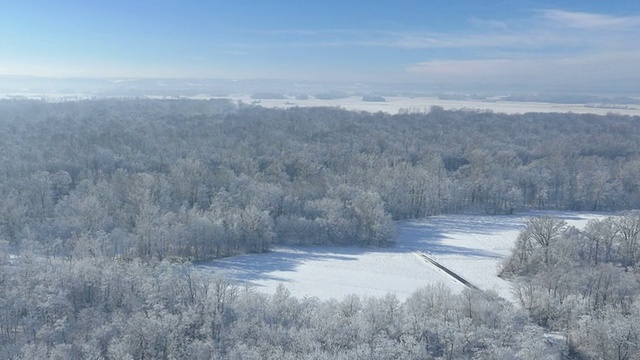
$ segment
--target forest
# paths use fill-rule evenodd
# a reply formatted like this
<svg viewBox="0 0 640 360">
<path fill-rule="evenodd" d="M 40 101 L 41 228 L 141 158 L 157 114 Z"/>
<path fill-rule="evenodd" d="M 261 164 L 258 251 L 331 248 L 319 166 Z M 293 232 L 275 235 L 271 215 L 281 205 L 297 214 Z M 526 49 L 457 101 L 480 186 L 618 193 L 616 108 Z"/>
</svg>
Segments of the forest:
<svg viewBox="0 0 640 360">
<path fill-rule="evenodd" d="M 403 303 L 391 295 L 380 299 L 352 297 L 325 302 L 312 298 L 296 299 L 283 288 L 271 297 L 222 279 L 205 279 L 191 272 L 189 263 L 250 252 L 267 252 L 272 245 L 353 245 L 368 248 L 393 245 L 396 221 L 449 213 L 509 214 L 528 209 L 616 212 L 640 208 L 640 118 L 619 115 L 535 114 L 508 115 L 476 110 L 447 111 L 433 106 L 429 112 L 405 111 L 397 115 L 348 111 L 333 107 L 270 109 L 222 100 L 170 100 L 116 99 L 53 103 L 13 100 L 0 102 L 0 358 L 120 359 L 179 358 L 261 359 L 534 358 L 571 357 L 633 359 L 639 355 L 640 215 L 633 211 L 590 224 L 582 232 L 550 217 L 529 221 L 501 275 L 512 280 L 521 304 L 509 304 L 492 294 L 470 291 L 457 295 L 442 287 L 425 288 Z"/>
</svg>

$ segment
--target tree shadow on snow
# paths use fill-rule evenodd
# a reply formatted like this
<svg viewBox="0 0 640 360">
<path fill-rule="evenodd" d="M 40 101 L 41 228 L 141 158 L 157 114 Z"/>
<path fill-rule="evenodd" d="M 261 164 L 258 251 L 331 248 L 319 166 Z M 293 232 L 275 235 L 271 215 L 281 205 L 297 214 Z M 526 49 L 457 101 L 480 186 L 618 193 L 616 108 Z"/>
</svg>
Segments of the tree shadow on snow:
<svg viewBox="0 0 640 360">
<path fill-rule="evenodd" d="M 316 248 L 312 247 L 288 247 L 284 248 L 277 248 L 268 252 L 256 254 L 247 254 L 218 259 L 196 265 L 197 268 L 203 271 L 227 274 L 230 277 L 242 283 L 252 283 L 255 281 L 269 280 L 288 283 L 290 279 L 285 278 L 274 275 L 275 272 L 294 272 L 298 266 L 306 262 L 313 261 L 352 261 L 357 260 L 357 252 L 348 250 L 358 250 L 355 248 L 338 248 L 320 247 Z M 359 249 L 360 253 L 365 252 L 365 249 Z"/>
</svg>

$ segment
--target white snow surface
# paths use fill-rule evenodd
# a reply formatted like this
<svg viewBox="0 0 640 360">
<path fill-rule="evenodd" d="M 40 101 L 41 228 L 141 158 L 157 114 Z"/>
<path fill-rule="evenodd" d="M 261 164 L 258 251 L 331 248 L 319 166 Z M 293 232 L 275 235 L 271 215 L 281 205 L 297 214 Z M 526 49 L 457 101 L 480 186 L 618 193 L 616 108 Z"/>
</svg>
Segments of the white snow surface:
<svg viewBox="0 0 640 360">
<path fill-rule="evenodd" d="M 316 297 L 322 299 L 341 299 L 350 294 L 380 297 L 392 292 L 401 300 L 406 300 L 417 288 L 442 283 L 456 293 L 465 289 L 463 284 L 419 255 L 426 255 L 481 289 L 494 291 L 500 296 L 508 300 L 513 300 L 510 283 L 497 276 L 503 259 L 508 256 L 527 218 L 544 214 L 563 218 L 569 225 L 583 228 L 590 219 L 606 217 L 602 214 L 562 212 L 530 212 L 526 214 L 502 216 L 452 215 L 437 216 L 422 220 L 399 222 L 396 247 L 378 249 L 349 247 L 278 247 L 267 253 L 240 255 L 196 265 L 199 271 L 205 273 L 223 273 L 240 283 L 255 285 L 259 291 L 274 293 L 279 284 L 283 284 L 293 295 L 300 297 Z"/>
<path fill-rule="evenodd" d="M 363 101 L 361 96 L 352 96 L 336 99 L 317 99 L 312 97 L 302 100 L 291 96 L 287 96 L 281 99 L 264 99 L 256 100 L 247 94 L 234 94 L 222 97 L 205 94 L 185 96 L 145 95 L 141 97 L 152 99 L 196 99 L 200 100 L 215 99 L 226 99 L 247 104 L 253 104 L 268 108 L 315 107 L 337 107 L 353 111 L 380 112 L 392 114 L 396 114 L 402 111 L 417 112 L 428 112 L 432 106 L 439 106 L 446 110 L 466 110 L 489 111 L 508 114 L 539 113 L 570 113 L 606 115 L 610 113 L 634 116 L 640 116 L 640 106 L 636 104 L 618 105 L 596 104 L 571 104 L 540 102 L 509 101 L 496 99 L 482 100 L 451 100 L 430 96 L 385 96 L 385 102 L 373 102 Z M 0 99 L 23 99 L 42 100 L 50 102 L 60 102 L 111 98 L 119 98 L 123 96 L 102 96 L 90 93 L 38 93 L 26 91 L 24 92 L 0 93 Z"/>
<path fill-rule="evenodd" d="M 329 100 L 310 98 L 303 100 L 288 97 L 283 99 L 265 99 L 255 100 L 249 95 L 243 95 L 237 94 L 225 98 L 235 101 L 240 101 L 246 104 L 254 104 L 269 108 L 311 107 L 324 106 L 340 107 L 348 110 L 374 112 L 382 112 L 392 114 L 396 114 L 401 111 L 418 112 L 429 112 L 430 106 L 439 106 L 446 110 L 467 110 L 490 111 L 508 114 L 520 114 L 532 112 L 545 113 L 569 113 L 605 115 L 611 113 L 626 115 L 640 115 L 640 106 L 632 105 L 613 107 L 600 106 L 596 104 L 570 104 L 539 102 L 534 102 L 466 100 L 448 100 L 435 97 L 418 97 L 386 96 L 384 102 L 371 102 L 363 101 L 361 97 L 355 96 Z M 195 97 L 206 99 L 212 97 L 206 96 Z"/>
</svg>

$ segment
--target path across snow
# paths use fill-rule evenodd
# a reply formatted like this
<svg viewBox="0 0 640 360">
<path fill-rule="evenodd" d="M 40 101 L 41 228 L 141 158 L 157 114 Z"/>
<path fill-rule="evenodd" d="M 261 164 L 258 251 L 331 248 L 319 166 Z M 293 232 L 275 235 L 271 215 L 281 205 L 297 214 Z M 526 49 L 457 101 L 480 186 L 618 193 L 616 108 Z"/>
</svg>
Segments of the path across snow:
<svg viewBox="0 0 640 360">
<path fill-rule="evenodd" d="M 503 216 L 448 215 L 398 223 L 397 245 L 393 248 L 369 249 L 350 247 L 279 247 L 268 253 L 242 255 L 213 261 L 197 265 L 198 270 L 204 272 L 224 273 L 240 282 L 254 285 L 261 291 L 273 293 L 281 282 L 297 297 L 312 296 L 322 299 L 336 298 L 340 299 L 349 294 L 364 296 L 382 296 L 392 292 L 401 300 L 408 298 L 416 289 L 430 284 L 443 283 L 456 293 L 463 290 L 465 285 L 446 271 L 422 258 L 422 253 L 480 289 L 494 291 L 506 299 L 511 299 L 510 283 L 496 276 L 503 258 L 508 255 L 527 218 L 546 214 L 560 217 L 570 225 L 581 228 L 591 219 L 605 216 L 598 214 L 562 212 L 532 212 L 527 214 Z"/>
<path fill-rule="evenodd" d="M 451 277 L 470 289 L 477 290 L 482 290 L 476 286 L 466 279 L 461 276 L 450 269 L 441 264 L 435 260 L 430 256 L 422 252 L 416 252 L 419 256 L 423 258 L 428 264 L 431 264 L 442 270 L 446 273 Z"/>
</svg>

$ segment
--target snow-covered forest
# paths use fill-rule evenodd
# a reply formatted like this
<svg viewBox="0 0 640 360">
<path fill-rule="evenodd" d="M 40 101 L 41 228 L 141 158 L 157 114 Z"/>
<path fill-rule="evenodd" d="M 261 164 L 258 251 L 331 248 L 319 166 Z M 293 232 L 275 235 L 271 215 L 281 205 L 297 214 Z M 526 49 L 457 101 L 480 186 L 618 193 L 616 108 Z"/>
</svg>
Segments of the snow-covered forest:
<svg viewBox="0 0 640 360">
<path fill-rule="evenodd" d="M 501 273 L 513 282 L 519 304 L 509 303 L 493 294 L 470 290 L 455 295 L 443 287 L 426 287 L 402 302 L 392 295 L 381 298 L 350 297 L 330 301 L 292 297 L 284 287 L 272 296 L 193 272 L 188 262 L 269 250 L 272 245 L 353 245 L 368 248 L 393 245 L 396 229 L 394 220 L 415 219 L 446 213 L 508 214 L 527 209 L 618 211 L 640 208 L 640 118 L 619 115 L 535 114 L 509 115 L 477 111 L 448 111 L 435 107 L 428 113 L 406 111 L 400 114 L 352 112 L 336 108 L 267 109 L 223 100 L 140 100 L 130 99 L 49 103 L 34 101 L 0 101 L 0 358 L 109 358 L 350 359 L 445 358 L 552 358 L 556 356 L 631 359 L 639 355 L 640 217 L 635 211 L 591 223 L 581 231 L 553 218 L 531 219 Z"/>
<path fill-rule="evenodd" d="M 444 111 L 435 107 L 428 113 L 393 115 L 350 112 L 334 108 L 297 108 L 282 110 L 237 105 L 226 101 L 188 101 L 111 100 L 57 103 L 6 101 L 0 103 L 2 157 L 0 161 L 0 234 L 8 244 L 39 248 L 50 255 L 71 256 L 82 251 L 109 257 L 176 258 L 198 260 L 269 249 L 270 243 L 387 245 L 394 240 L 393 220 L 417 218 L 443 213 L 472 212 L 503 214 L 523 209 L 616 210 L 640 207 L 640 120 L 636 117 L 559 114 L 504 115 L 487 112 Z"/>
</svg>

